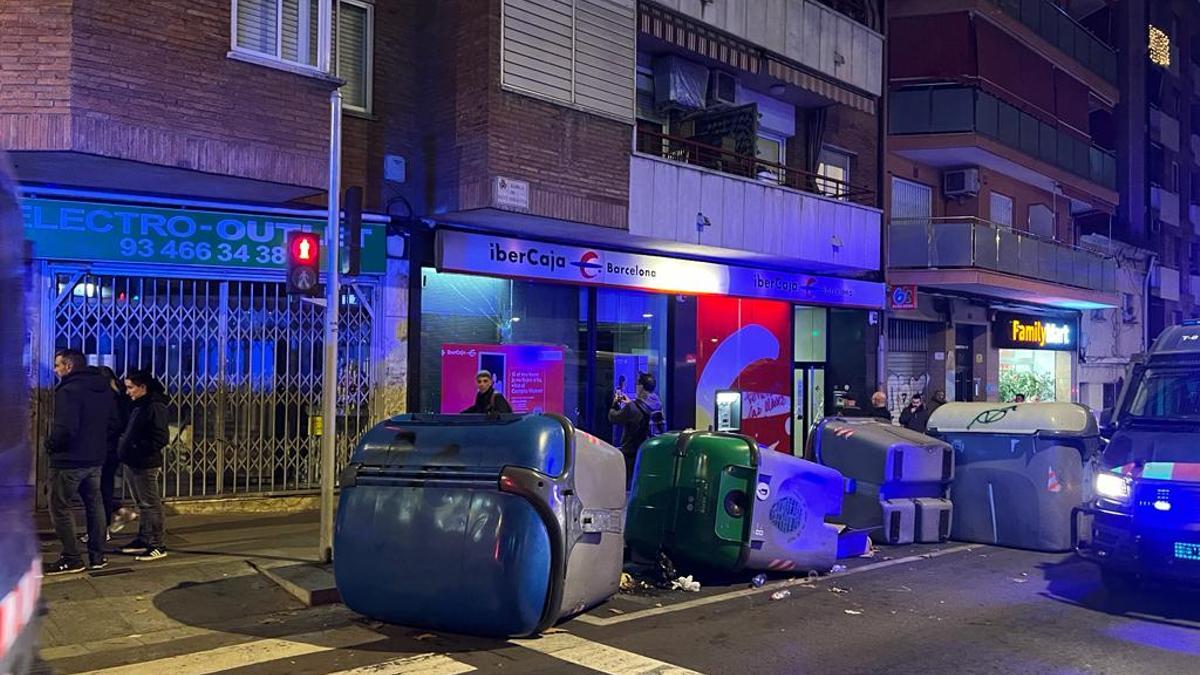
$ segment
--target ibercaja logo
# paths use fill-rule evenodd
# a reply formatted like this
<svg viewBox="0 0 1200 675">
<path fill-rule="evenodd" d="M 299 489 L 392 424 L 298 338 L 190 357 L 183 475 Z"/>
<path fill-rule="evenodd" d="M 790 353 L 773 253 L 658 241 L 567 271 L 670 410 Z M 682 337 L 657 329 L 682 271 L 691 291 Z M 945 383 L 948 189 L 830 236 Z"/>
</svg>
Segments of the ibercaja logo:
<svg viewBox="0 0 1200 675">
<path fill-rule="evenodd" d="M 594 251 L 589 250 L 582 254 L 579 260 L 570 264 L 579 268 L 581 276 L 586 279 L 594 279 L 599 273 L 603 266 L 599 261 L 601 257 Z"/>
</svg>

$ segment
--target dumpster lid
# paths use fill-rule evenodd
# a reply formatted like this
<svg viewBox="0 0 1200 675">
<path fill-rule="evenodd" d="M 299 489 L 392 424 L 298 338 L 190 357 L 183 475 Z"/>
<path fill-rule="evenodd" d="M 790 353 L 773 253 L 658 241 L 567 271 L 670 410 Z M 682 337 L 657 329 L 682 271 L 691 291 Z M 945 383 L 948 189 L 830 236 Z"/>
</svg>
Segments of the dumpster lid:
<svg viewBox="0 0 1200 675">
<path fill-rule="evenodd" d="M 1076 403 L 1056 402 L 1032 403 L 1007 403 L 985 402 L 979 403 L 951 402 L 942 405 L 930 416 L 928 427 L 931 433 L 996 433 L 1032 435 L 1040 433 L 1053 433 L 1057 435 L 1086 437 L 1098 435 L 1098 424 L 1088 407 Z"/>
<path fill-rule="evenodd" d="M 446 415 L 406 414 L 393 417 L 380 423 L 364 434 L 351 458 L 351 462 L 365 465 L 433 469 L 450 469 L 499 470 L 505 466 L 528 467 L 550 476 L 561 476 L 568 460 L 567 452 L 574 439 L 566 436 L 571 423 L 556 415 L 502 415 L 494 418 L 481 415 Z"/>
</svg>

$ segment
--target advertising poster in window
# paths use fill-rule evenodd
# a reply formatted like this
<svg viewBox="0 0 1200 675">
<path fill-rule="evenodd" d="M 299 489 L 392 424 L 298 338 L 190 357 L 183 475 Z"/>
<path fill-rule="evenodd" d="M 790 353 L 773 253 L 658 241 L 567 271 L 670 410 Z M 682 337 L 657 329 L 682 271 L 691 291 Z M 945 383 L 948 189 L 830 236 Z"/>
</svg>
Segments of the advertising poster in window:
<svg viewBox="0 0 1200 675">
<path fill-rule="evenodd" d="M 729 389 L 742 391 L 742 433 L 753 437 L 762 445 L 782 451 L 790 451 L 792 366 L 791 357 L 791 337 L 792 307 L 789 303 L 702 295 L 698 300 L 697 337 L 697 392 L 696 427 L 706 430 L 713 422 L 716 391 Z"/>
<path fill-rule="evenodd" d="M 565 351 L 562 347 L 541 345 L 449 344 L 443 344 L 441 352 L 441 412 L 451 414 L 460 413 L 474 403 L 477 391 L 475 383 L 476 375 L 481 369 L 493 373 L 496 391 L 506 398 L 516 413 L 563 412 Z"/>
</svg>

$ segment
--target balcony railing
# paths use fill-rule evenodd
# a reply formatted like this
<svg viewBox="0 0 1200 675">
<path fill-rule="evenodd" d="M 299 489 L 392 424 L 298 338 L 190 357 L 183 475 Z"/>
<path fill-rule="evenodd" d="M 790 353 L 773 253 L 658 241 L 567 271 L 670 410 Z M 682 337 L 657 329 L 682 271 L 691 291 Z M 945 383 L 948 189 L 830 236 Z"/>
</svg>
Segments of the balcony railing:
<svg viewBox="0 0 1200 675">
<path fill-rule="evenodd" d="M 1025 25 L 1044 39 L 1110 83 L 1116 85 L 1118 81 L 1117 60 L 1116 52 L 1054 3 L 1047 0 L 988 0 L 1007 14 Z"/>
<path fill-rule="evenodd" d="M 737 153 L 690 139 L 670 135 L 643 128 L 637 130 L 636 146 L 637 152 L 688 164 L 728 174 L 756 180 L 772 185 L 785 187 L 867 205 L 874 206 L 874 192 L 867 188 L 781 164 Z"/>
<path fill-rule="evenodd" d="M 1112 258 L 1091 250 L 1058 242 L 975 218 L 952 217 L 925 219 L 901 219 L 892 222 L 889 228 L 889 268 L 915 268 L 978 269 L 1016 275 L 1048 282 L 1105 292 L 1116 292 L 1116 264 Z"/>
<path fill-rule="evenodd" d="M 993 139 L 1013 149 L 1058 167 L 1082 178 L 1110 189 L 1116 189 L 1116 160 L 1113 154 L 1097 146 L 1089 144 L 977 88 L 953 86 L 940 86 L 905 89 L 892 92 L 890 99 L 890 134 L 977 133 Z"/>
</svg>

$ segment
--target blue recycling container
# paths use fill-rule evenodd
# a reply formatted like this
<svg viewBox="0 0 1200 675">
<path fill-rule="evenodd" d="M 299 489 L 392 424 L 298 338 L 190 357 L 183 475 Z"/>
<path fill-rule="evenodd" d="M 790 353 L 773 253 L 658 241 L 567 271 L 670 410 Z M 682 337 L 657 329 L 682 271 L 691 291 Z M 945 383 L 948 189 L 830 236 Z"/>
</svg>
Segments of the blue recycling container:
<svg viewBox="0 0 1200 675">
<path fill-rule="evenodd" d="M 624 458 L 617 449 L 573 427 L 567 419 L 554 415 L 401 415 L 379 424 L 364 436 L 341 477 L 341 491 L 334 533 L 334 573 L 342 600 L 351 610 L 386 622 L 488 636 L 522 636 L 536 634 L 562 618 L 604 601 L 618 590 L 622 563 L 625 484 Z"/>
</svg>

